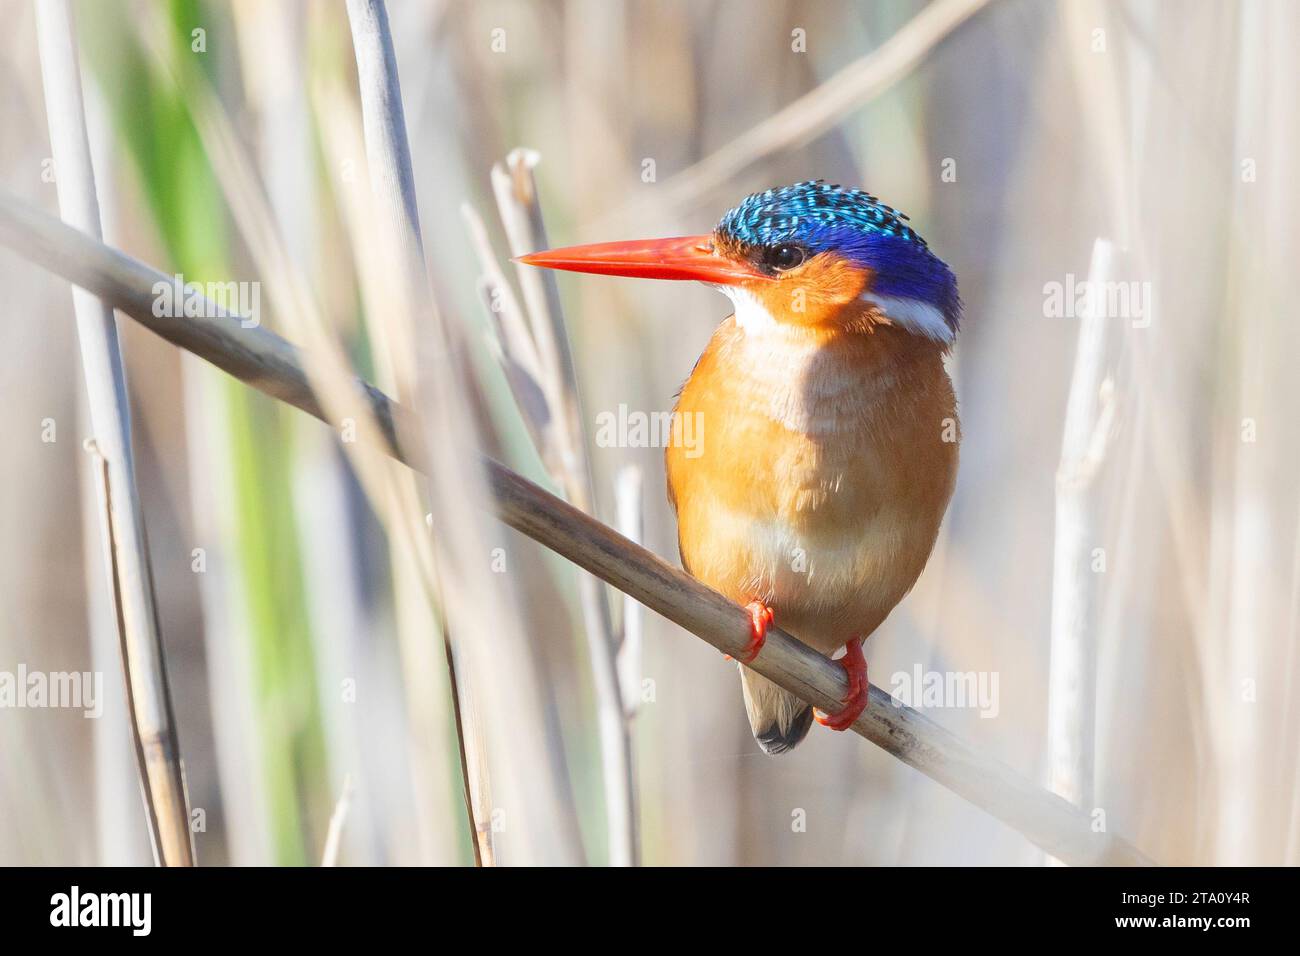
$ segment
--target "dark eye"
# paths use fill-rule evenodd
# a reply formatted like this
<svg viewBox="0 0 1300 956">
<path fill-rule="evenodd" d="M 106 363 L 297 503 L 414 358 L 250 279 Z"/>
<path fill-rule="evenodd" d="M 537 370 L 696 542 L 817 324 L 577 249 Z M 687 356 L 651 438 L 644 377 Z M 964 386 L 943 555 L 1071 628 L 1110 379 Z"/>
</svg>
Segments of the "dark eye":
<svg viewBox="0 0 1300 956">
<path fill-rule="evenodd" d="M 770 249 L 765 257 L 768 264 L 774 269 L 784 271 L 794 268 L 803 263 L 806 257 L 805 250 L 800 246 L 792 244 L 781 244 Z"/>
</svg>

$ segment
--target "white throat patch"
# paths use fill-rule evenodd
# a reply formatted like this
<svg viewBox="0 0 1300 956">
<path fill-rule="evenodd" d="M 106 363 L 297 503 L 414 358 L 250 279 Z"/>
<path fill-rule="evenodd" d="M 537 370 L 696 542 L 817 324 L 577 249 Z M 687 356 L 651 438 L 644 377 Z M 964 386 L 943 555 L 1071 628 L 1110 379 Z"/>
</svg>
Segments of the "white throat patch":
<svg viewBox="0 0 1300 956">
<path fill-rule="evenodd" d="M 778 323 L 762 302 L 750 292 L 738 286 L 714 285 L 716 289 L 724 294 L 731 300 L 735 310 L 735 319 L 738 326 L 748 334 L 759 334 L 775 330 Z"/>
</svg>

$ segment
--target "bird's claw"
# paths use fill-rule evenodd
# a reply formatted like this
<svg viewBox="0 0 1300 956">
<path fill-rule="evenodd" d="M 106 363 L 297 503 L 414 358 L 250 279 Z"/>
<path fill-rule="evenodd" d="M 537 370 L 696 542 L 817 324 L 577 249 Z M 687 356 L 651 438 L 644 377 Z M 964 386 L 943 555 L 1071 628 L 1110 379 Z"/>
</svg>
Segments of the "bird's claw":
<svg viewBox="0 0 1300 956">
<path fill-rule="evenodd" d="M 867 705 L 869 692 L 867 665 L 861 648 L 862 638 L 854 638 L 847 643 L 845 655 L 838 661 L 845 670 L 849 685 L 849 692 L 844 700 L 841 709 L 832 714 L 824 714 L 814 709 L 814 716 L 818 723 L 836 731 L 846 730 L 855 722 Z"/>
<path fill-rule="evenodd" d="M 751 663 L 758 655 L 765 643 L 767 630 L 774 620 L 774 612 L 761 601 L 756 600 L 749 603 L 746 607 L 751 619 L 751 634 L 745 657 L 737 658 L 741 664 Z M 727 660 L 732 660 L 731 655 L 724 655 Z"/>
</svg>

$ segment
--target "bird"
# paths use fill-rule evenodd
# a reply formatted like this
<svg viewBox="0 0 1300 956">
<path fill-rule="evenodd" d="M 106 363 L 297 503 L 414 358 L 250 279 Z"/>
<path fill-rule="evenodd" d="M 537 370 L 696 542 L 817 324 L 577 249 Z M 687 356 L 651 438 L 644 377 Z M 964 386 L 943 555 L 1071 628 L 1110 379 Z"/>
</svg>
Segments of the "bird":
<svg viewBox="0 0 1300 956">
<path fill-rule="evenodd" d="M 955 274 L 908 223 L 908 217 L 861 189 L 813 179 L 749 195 L 723 215 L 711 234 L 570 246 L 518 257 L 526 265 L 593 274 L 703 282 L 728 296 L 735 310 L 716 329 L 677 396 L 673 415 L 699 423 L 696 447 L 669 440 L 665 452 L 668 494 L 677 518 L 679 551 L 684 569 L 750 612 L 751 632 L 747 652 L 738 658 L 745 707 L 754 738 L 767 754 L 787 753 L 805 738 L 813 721 L 838 731 L 851 727 L 867 706 L 869 686 L 863 644 L 915 584 L 930 557 L 955 486 L 961 437 L 956 397 L 945 363 L 961 324 L 962 306 Z M 835 713 L 823 713 L 751 669 L 774 622 L 805 644 L 842 665 L 849 692 Z"/>
</svg>

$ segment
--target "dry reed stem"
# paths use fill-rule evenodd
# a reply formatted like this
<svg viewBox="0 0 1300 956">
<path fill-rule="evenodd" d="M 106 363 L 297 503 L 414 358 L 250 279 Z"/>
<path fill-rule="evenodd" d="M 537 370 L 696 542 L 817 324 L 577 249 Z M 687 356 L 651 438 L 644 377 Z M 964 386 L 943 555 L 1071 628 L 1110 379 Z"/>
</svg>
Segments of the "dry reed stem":
<svg viewBox="0 0 1300 956">
<path fill-rule="evenodd" d="M 1098 608 L 1099 575 L 1093 564 L 1100 537 L 1094 482 L 1110 444 L 1114 409 L 1112 384 L 1105 374 L 1108 316 L 1098 300 L 1080 320 L 1075 360 L 1068 398 L 1056 484 L 1055 524 L 1048 706 L 1048 773 L 1050 789 L 1080 808 L 1091 809 L 1094 801 Z M 1116 251 L 1109 240 L 1097 238 L 1087 279 L 1092 289 L 1102 288 L 1113 276 Z"/>
<path fill-rule="evenodd" d="M 341 846 L 343 830 L 350 807 L 352 791 L 351 775 L 345 775 L 340 795 L 330 818 L 321 864 L 322 867 L 336 867 Z"/>
<path fill-rule="evenodd" d="M 143 514 L 135 479 L 128 392 L 112 308 L 88 294 L 74 290 L 73 297 L 96 454 L 102 458 L 105 534 L 111 546 L 109 572 L 117 613 L 128 699 L 155 862 L 161 865 L 194 865 L 185 783 L 165 665 Z M 68 0 L 35 3 L 41 66 L 61 215 L 93 240 L 101 236 L 100 218 L 86 127 L 73 19 Z"/>
<path fill-rule="evenodd" d="M 643 605 L 624 594 L 618 646 L 618 666 L 624 713 L 629 721 L 639 710 L 641 692 L 641 666 L 643 635 Z M 617 530 L 636 545 L 643 545 L 644 532 L 643 480 L 641 471 L 636 465 L 625 465 L 616 476 L 615 490 Z"/>
<path fill-rule="evenodd" d="M 434 307 L 425 267 L 412 168 L 395 53 L 385 6 L 380 0 L 349 0 L 347 7 L 357 62 L 368 170 L 375 203 L 373 218 L 389 258 L 393 311 L 413 324 L 419 335 L 408 340 L 421 372 L 411 399 L 421 413 L 394 422 L 410 426 L 403 439 L 423 452 L 419 460 L 427 478 L 438 564 L 458 663 L 463 659 L 471 665 L 457 677 L 462 698 L 471 702 L 462 711 L 471 788 L 475 806 L 474 833 L 481 846 L 494 835 L 483 800 L 509 804 L 524 816 L 529 848 L 550 861 L 580 862 L 584 856 L 572 802 L 564 799 L 567 783 L 560 750 L 549 745 L 536 712 L 544 710 L 547 693 L 537 652 L 528 642 L 513 611 L 513 592 L 501 593 L 500 578 L 478 570 L 463 558 L 480 547 L 485 532 L 476 503 L 488 508 L 482 461 L 456 450 L 475 446 L 481 438 L 465 397 L 475 387 L 457 327 L 442 320 Z M 484 864 L 497 858 L 490 846 Z"/>
<path fill-rule="evenodd" d="M 338 428 L 355 428 L 365 445 L 377 439 L 367 406 L 351 391 L 334 389 L 331 384 L 347 380 L 349 363 L 344 347 L 329 323 L 301 264 L 292 256 L 258 176 L 241 144 L 234 122 L 205 78 L 187 65 L 164 39 L 166 30 L 142 25 L 141 44 L 152 54 L 162 73 L 184 96 L 218 182 L 228 202 L 241 235 L 265 278 L 273 309 L 295 337 L 306 343 L 310 360 L 304 367 L 329 419 Z M 413 566 L 425 599 L 432 607 L 441 608 L 437 585 L 436 560 L 423 520 L 424 511 L 412 476 L 358 451 L 356 445 L 346 441 L 342 446 L 361 485 L 389 534 L 391 546 L 407 566 Z M 430 698 L 424 677 L 429 661 L 419 661 L 403 640 L 407 680 L 417 686 L 408 687 L 408 714 L 417 727 Z M 427 859 L 438 859 L 435 835 L 428 829 L 431 819 L 421 814 L 421 842 Z M 439 780 L 429 780 L 417 769 L 417 789 L 427 797 L 438 790 Z M 391 316 L 405 315 L 405 308 L 388 307 L 384 313 Z M 373 341 L 383 344 L 383 336 L 376 334 Z"/>
<path fill-rule="evenodd" d="M 567 501 L 594 516 L 595 496 L 574 364 L 554 272 L 524 267 L 516 269 L 526 309 L 521 310 L 496 262 L 481 224 L 471 214 L 469 219 L 487 282 L 494 286 L 504 307 L 498 326 L 501 354 L 532 362 L 545 416 L 529 425 L 539 454 Z M 632 745 L 618 668 L 618 647 L 605 589 L 594 577 L 580 573 L 577 582 L 596 702 L 610 863 L 616 866 L 636 865 L 640 859 Z M 540 157 L 532 150 L 516 149 L 491 171 L 492 185 L 512 255 L 520 255 L 549 246 L 533 171 Z M 539 403 L 522 401 L 533 395 L 518 386 L 513 390 L 525 417 L 536 412 Z M 526 322 L 514 314 L 524 311 Z"/>
<path fill-rule="evenodd" d="M 378 207 L 372 230 L 385 252 L 393 255 L 388 278 L 397 280 L 397 287 L 388 290 L 393 313 L 408 324 L 424 313 L 413 306 L 427 301 L 428 279 L 425 270 L 415 187 L 400 86 L 386 8 L 382 0 L 347 0 L 347 14 L 357 66 L 365 146 L 371 189 Z M 490 827 L 483 815 L 489 811 L 475 797 L 491 794 L 479 723 L 472 704 L 472 687 L 457 674 L 457 660 L 436 548 L 426 547 L 431 565 L 429 576 L 441 624 L 460 767 L 464 776 L 464 798 L 476 866 L 494 865 L 495 857 Z M 400 375 L 403 385 L 414 388 L 414 368 L 406 363 Z M 431 512 L 428 523 L 435 535 L 440 531 Z"/>
</svg>

